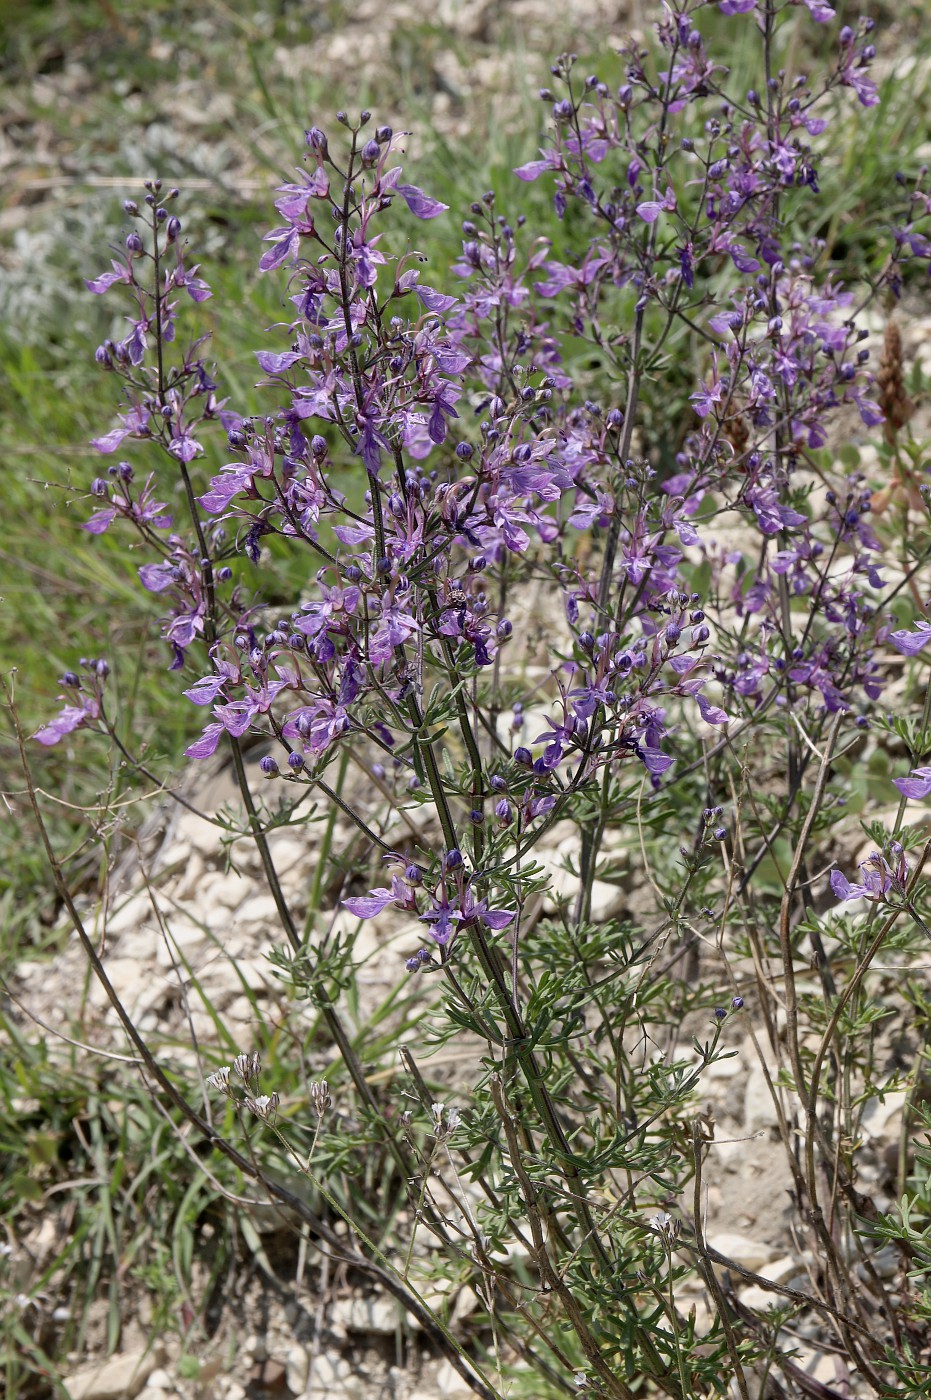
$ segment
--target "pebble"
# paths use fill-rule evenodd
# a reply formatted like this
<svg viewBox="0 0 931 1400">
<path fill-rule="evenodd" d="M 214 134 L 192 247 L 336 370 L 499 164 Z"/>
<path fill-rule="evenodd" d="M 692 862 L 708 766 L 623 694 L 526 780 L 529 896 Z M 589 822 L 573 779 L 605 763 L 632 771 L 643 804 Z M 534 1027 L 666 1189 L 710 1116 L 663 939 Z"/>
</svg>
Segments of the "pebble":
<svg viewBox="0 0 931 1400">
<path fill-rule="evenodd" d="M 335 1302 L 330 1313 L 331 1323 L 335 1326 L 342 1326 L 348 1331 L 378 1334 L 393 1334 L 397 1329 L 399 1322 L 398 1305 L 390 1298 L 374 1299 L 357 1297 L 348 1299 L 340 1299 Z"/>
<path fill-rule="evenodd" d="M 174 1383 L 168 1372 L 163 1367 L 159 1367 L 150 1374 L 148 1381 L 148 1387 L 161 1389 L 167 1391 L 173 1389 Z"/>
<path fill-rule="evenodd" d="M 754 1272 L 760 1272 L 762 1266 L 771 1260 L 773 1251 L 770 1246 L 741 1235 L 729 1233 L 719 1233 L 710 1235 L 707 1242 L 709 1246 L 745 1268 Z M 718 1269 L 723 1269 L 724 1265 L 714 1265 Z"/>
<path fill-rule="evenodd" d="M 202 855 L 213 855 L 219 851 L 223 828 L 191 812 L 185 811 L 178 820 L 175 836 L 177 842 L 182 848 L 186 845 Z M 173 845 L 171 849 L 172 864 L 178 859 Z"/>
<path fill-rule="evenodd" d="M 437 1393 L 442 1400 L 468 1400 L 474 1393 L 460 1373 L 454 1369 L 449 1361 L 444 1361 L 437 1371 L 436 1380 Z"/>
<path fill-rule="evenodd" d="M 280 919 L 274 898 L 270 894 L 258 893 L 249 898 L 237 909 L 232 917 L 233 924 L 242 928 L 258 927 L 276 929 L 280 924 Z"/>
<path fill-rule="evenodd" d="M 63 1381 L 69 1400 L 136 1400 L 154 1370 L 162 1364 L 165 1358 L 164 1348 L 157 1344 L 148 1350 L 143 1348 L 110 1357 L 102 1366 L 83 1369 Z"/>
<path fill-rule="evenodd" d="M 762 1065 L 757 1062 L 752 1064 L 747 1079 L 744 1094 L 744 1129 L 749 1135 L 762 1129 L 778 1125 L 778 1117 Z"/>
<path fill-rule="evenodd" d="M 310 1355 L 306 1348 L 299 1343 L 294 1343 L 288 1350 L 285 1357 L 286 1379 L 288 1390 L 294 1395 L 303 1395 L 307 1386 L 310 1368 Z"/>
</svg>

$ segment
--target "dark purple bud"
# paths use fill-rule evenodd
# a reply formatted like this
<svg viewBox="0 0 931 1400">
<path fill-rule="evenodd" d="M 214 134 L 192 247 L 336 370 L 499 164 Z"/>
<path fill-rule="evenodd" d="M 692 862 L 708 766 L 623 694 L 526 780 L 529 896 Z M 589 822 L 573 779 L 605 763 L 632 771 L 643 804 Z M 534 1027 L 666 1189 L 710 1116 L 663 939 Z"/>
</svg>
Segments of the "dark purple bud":
<svg viewBox="0 0 931 1400">
<path fill-rule="evenodd" d="M 472 572 L 480 572 L 487 567 L 487 560 L 484 555 L 478 555 L 469 561 L 468 569 Z"/>
<path fill-rule="evenodd" d="M 456 454 L 459 459 L 465 461 L 470 460 L 473 455 L 474 449 L 470 443 L 460 442 L 456 448 Z"/>
<path fill-rule="evenodd" d="M 532 767 L 533 761 L 532 755 L 529 749 L 524 746 L 520 746 L 514 750 L 513 760 L 522 766 L 528 767 Z"/>
<path fill-rule="evenodd" d="M 416 886 L 422 882 L 423 874 L 422 870 L 416 863 L 411 863 L 406 867 L 404 879 L 411 885 Z"/>
<path fill-rule="evenodd" d="M 470 813 L 470 822 L 475 826 L 479 826 L 483 824 L 485 819 L 484 814 L 480 809 L 472 809 Z"/>
<path fill-rule="evenodd" d="M 92 481 L 90 488 L 91 494 L 97 497 L 103 498 L 107 498 L 109 493 L 108 483 L 103 479 L 98 477 Z"/>
<path fill-rule="evenodd" d="M 505 779 L 501 775 L 497 774 L 491 778 L 491 787 L 498 792 L 505 792 L 507 789 L 507 784 Z"/>
<path fill-rule="evenodd" d="M 228 582 L 232 577 L 232 569 L 228 566 L 223 566 L 218 569 L 216 577 L 219 582 Z"/>
<path fill-rule="evenodd" d="M 381 556 L 376 562 L 376 572 L 383 577 L 391 573 L 391 560 L 385 556 Z"/>
<path fill-rule="evenodd" d="M 378 162 L 380 155 L 380 147 L 378 141 L 374 139 L 370 139 L 363 147 L 361 153 L 361 158 L 363 167 L 370 167 L 374 165 Z"/>
<path fill-rule="evenodd" d="M 743 1008 L 744 1004 L 743 998 L 739 996 L 735 996 L 732 1000 L 732 1010 L 739 1010 Z"/>
<path fill-rule="evenodd" d="M 382 125 L 376 129 L 376 140 L 381 144 L 385 144 L 391 140 L 393 134 L 393 130 L 390 126 Z"/>
<path fill-rule="evenodd" d="M 125 246 L 127 251 L 132 254 L 141 254 L 144 250 L 144 244 L 142 238 L 138 232 L 132 231 L 127 237 L 125 241 Z"/>
<path fill-rule="evenodd" d="M 405 966 L 409 973 L 414 973 L 420 970 L 421 964 L 419 958 L 416 956 L 408 958 L 405 962 Z"/>
<path fill-rule="evenodd" d="M 499 621 L 496 628 L 496 635 L 498 639 L 502 641 L 506 640 L 512 635 L 513 627 L 509 619 L 505 618 Z"/>
<path fill-rule="evenodd" d="M 722 842 L 727 838 L 727 828 L 722 826 L 714 829 L 713 835 L 715 840 Z"/>
<path fill-rule="evenodd" d="M 268 777 L 276 775 L 279 771 L 278 763 L 274 757 L 270 755 L 266 755 L 260 761 L 259 766 L 261 771 Z"/>
<path fill-rule="evenodd" d="M 722 1020 L 726 1018 L 727 1012 L 725 1008 L 717 1007 L 714 1011 L 714 1017 L 719 1020 Z"/>
<path fill-rule="evenodd" d="M 123 203 L 123 209 L 126 214 L 130 216 L 137 216 L 139 211 L 137 203 L 132 200 L 125 200 Z"/>
<path fill-rule="evenodd" d="M 294 751 L 289 754 L 288 759 L 289 767 L 296 772 L 300 771 L 304 765 L 304 756 L 298 752 Z"/>
<path fill-rule="evenodd" d="M 502 798 L 495 806 L 495 815 L 503 825 L 509 825 L 513 819 L 513 815 L 511 807 L 506 798 Z"/>
<path fill-rule="evenodd" d="M 102 368 L 108 370 L 113 370 L 113 360 L 110 347 L 109 342 L 104 342 L 95 350 L 95 362 Z"/>
<path fill-rule="evenodd" d="M 180 220 L 177 216 L 173 216 L 168 220 L 167 227 L 167 237 L 169 242 L 173 242 L 177 240 L 180 235 L 182 226 Z"/>
<path fill-rule="evenodd" d="M 78 674 L 72 671 L 66 671 L 60 679 L 60 683 L 64 686 L 74 688 L 80 686 L 81 682 Z"/>
<path fill-rule="evenodd" d="M 456 848 L 449 849 L 443 858 L 443 866 L 446 871 L 455 870 L 463 865 L 463 858 L 461 852 Z"/>
<path fill-rule="evenodd" d="M 357 584 L 362 579 L 362 570 L 357 566 L 352 564 L 347 566 L 343 572 L 346 581 L 353 584 Z"/>
</svg>

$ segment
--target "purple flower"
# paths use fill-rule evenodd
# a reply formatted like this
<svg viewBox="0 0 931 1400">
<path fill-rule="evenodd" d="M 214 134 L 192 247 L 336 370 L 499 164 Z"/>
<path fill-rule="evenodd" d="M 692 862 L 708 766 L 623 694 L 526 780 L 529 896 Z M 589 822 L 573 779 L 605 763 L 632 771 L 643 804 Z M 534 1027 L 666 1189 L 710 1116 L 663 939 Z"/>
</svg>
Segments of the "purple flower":
<svg viewBox="0 0 931 1400">
<path fill-rule="evenodd" d="M 895 860 L 894 867 L 880 852 L 873 852 L 859 867 L 861 874 L 861 882 L 853 885 L 838 869 L 831 873 L 831 886 L 834 893 L 839 899 L 846 901 L 865 898 L 873 902 L 887 903 L 891 894 L 904 895 L 908 876 L 908 866 L 903 849 L 899 843 L 893 842 L 888 850 Z"/>
<path fill-rule="evenodd" d="M 907 777 L 893 780 L 894 784 L 903 796 L 910 800 L 922 800 L 931 795 L 931 766 L 913 769 Z"/>
<path fill-rule="evenodd" d="M 914 630 L 904 629 L 892 633 L 890 640 L 899 652 L 907 656 L 917 655 L 931 640 L 931 622 L 919 619 L 916 623 Z"/>
<path fill-rule="evenodd" d="M 47 747 L 53 746 L 67 735 L 84 726 L 99 717 L 99 701 L 93 696 L 81 696 L 81 704 L 65 706 L 56 717 L 37 731 L 32 737 L 39 743 Z"/>
<path fill-rule="evenodd" d="M 428 196 L 416 186 L 398 184 L 396 188 L 398 193 L 402 195 L 412 213 L 417 217 L 424 220 L 433 219 L 448 210 L 449 206 Z"/>
</svg>

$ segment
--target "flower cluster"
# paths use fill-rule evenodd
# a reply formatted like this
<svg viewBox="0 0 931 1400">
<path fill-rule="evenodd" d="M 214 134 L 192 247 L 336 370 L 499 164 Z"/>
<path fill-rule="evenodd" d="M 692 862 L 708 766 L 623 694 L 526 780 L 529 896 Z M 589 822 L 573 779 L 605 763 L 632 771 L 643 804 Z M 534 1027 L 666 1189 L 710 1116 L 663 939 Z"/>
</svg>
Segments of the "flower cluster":
<svg viewBox="0 0 931 1400">
<path fill-rule="evenodd" d="M 445 960 L 459 931 L 506 928 L 520 911 L 510 871 L 520 850 L 600 782 L 653 792 L 678 781 L 684 748 L 725 743 L 729 726 L 866 711 L 881 693 L 886 642 L 913 656 L 931 637 L 931 622 L 901 628 L 882 602 L 887 590 L 869 480 L 819 456 L 833 416 L 855 416 L 865 431 L 881 423 L 853 293 L 825 268 L 816 230 L 820 151 L 846 88 L 865 107 L 875 102 L 869 22 L 839 30 L 836 63 L 819 85 L 782 70 L 741 91 L 707 49 L 701 3 L 664 9 L 655 58 L 629 47 L 619 88 L 577 72 L 571 55 L 552 67 L 551 132 L 540 157 L 515 172 L 522 183 L 548 179 L 567 245 L 533 237 L 490 190 L 469 205 L 453 293 L 426 276 L 418 252 L 389 253 L 386 229 L 442 217 L 448 207 L 403 178 L 403 136 L 362 113 L 340 144 L 314 125 L 296 178 L 280 188 L 260 268 L 288 278 L 289 322 L 255 358 L 270 411 L 249 419 L 225 406 L 197 341 L 182 349 L 176 336 L 179 301 L 211 296 L 159 181 L 148 182 L 121 257 L 87 287 L 130 299 L 127 336 L 101 344 L 96 358 L 126 389 L 118 426 L 93 441 L 102 455 L 157 448 L 172 478 L 119 461 L 91 484 L 90 533 L 130 525 L 149 551 L 138 579 L 164 606 L 162 632 L 188 701 L 206 713 L 201 734 L 184 752 L 195 761 L 256 735 L 265 741 L 259 770 L 269 779 L 313 788 L 341 750 L 362 754 L 393 800 L 431 801 L 446 854 L 391 853 L 391 883 L 344 902 L 361 919 L 394 906 L 419 920 Z M 533 576 L 552 589 L 551 663 L 540 694 L 530 694 L 512 616 Z M 271 614 L 254 594 L 252 574 L 270 540 L 304 552 L 317 569 L 302 598 Z M 45 745 L 100 719 L 101 662 L 68 682 L 68 705 L 35 736 Z M 927 256 L 927 198 L 915 187 L 879 289 L 898 290 L 907 260 Z M 722 0 L 718 9 L 749 28 L 772 25 L 753 0 Z M 223 428 L 226 460 L 204 480 L 204 438 Z M 653 374 L 667 340 L 696 371 Z M 569 342 L 588 343 L 603 370 L 591 375 L 573 362 Z M 928 795 L 930 769 L 898 781 L 904 796 Z M 806 0 L 819 25 L 834 19 L 830 5 Z M 530 708 L 546 717 L 524 732 Z"/>
</svg>

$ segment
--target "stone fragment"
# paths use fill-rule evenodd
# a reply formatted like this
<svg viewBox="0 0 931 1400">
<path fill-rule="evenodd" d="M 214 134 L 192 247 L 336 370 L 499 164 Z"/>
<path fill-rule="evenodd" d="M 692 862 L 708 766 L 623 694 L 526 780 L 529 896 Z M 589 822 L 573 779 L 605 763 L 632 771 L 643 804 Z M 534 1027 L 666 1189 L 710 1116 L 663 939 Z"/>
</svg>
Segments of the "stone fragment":
<svg viewBox="0 0 931 1400">
<path fill-rule="evenodd" d="M 344 1327 L 348 1331 L 379 1334 L 394 1334 L 398 1325 L 398 1308 L 393 1300 L 385 1298 L 369 1298 L 356 1297 L 337 1300 L 330 1312 L 332 1325 Z"/>
<path fill-rule="evenodd" d="M 289 1348 L 285 1358 L 287 1387 L 293 1395 L 303 1395 L 307 1386 L 310 1368 L 310 1356 L 306 1348 L 299 1343 L 296 1343 Z"/>
<path fill-rule="evenodd" d="M 750 1271 L 757 1272 L 772 1258 L 773 1251 L 770 1246 L 742 1235 L 730 1233 L 719 1233 L 708 1237 L 708 1243 L 710 1247 Z M 725 1268 L 722 1264 L 715 1268 Z"/>
<path fill-rule="evenodd" d="M 744 1129 L 749 1134 L 777 1125 L 778 1119 L 775 1106 L 766 1079 L 763 1067 L 757 1062 L 752 1065 L 747 1078 L 744 1094 Z"/>
<path fill-rule="evenodd" d="M 457 1370 L 453 1368 L 450 1362 L 444 1361 L 437 1371 L 436 1380 L 437 1393 L 441 1400 L 468 1400 L 474 1394 L 471 1388 Z"/>
<path fill-rule="evenodd" d="M 153 1371 L 165 1361 L 166 1352 L 159 1343 L 147 1350 L 142 1348 L 113 1356 L 101 1366 L 84 1368 L 65 1380 L 64 1385 L 70 1400 L 134 1400 L 142 1390 Z"/>
<path fill-rule="evenodd" d="M 148 1387 L 153 1387 L 168 1391 L 173 1390 L 174 1383 L 168 1372 L 162 1367 L 157 1367 L 150 1375 L 148 1379 Z"/>
</svg>

